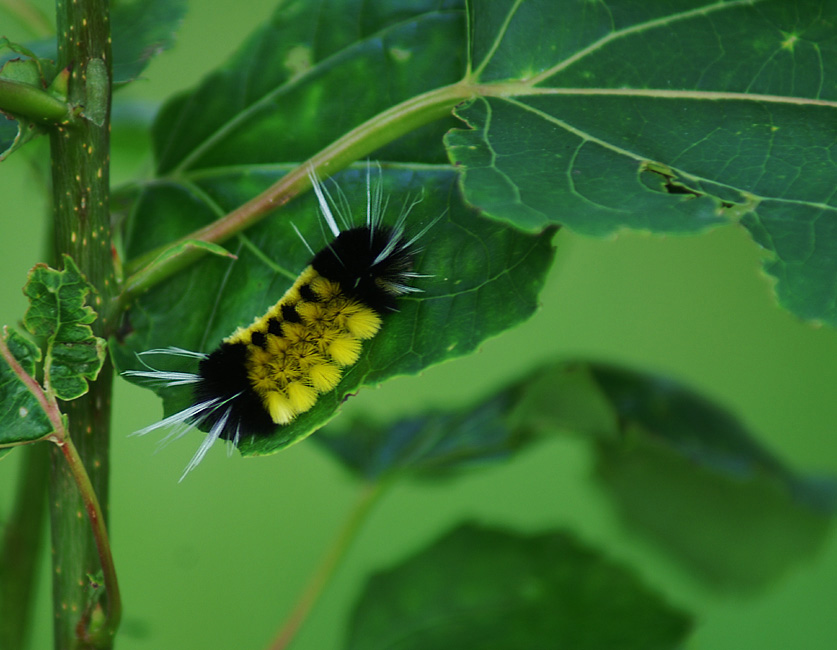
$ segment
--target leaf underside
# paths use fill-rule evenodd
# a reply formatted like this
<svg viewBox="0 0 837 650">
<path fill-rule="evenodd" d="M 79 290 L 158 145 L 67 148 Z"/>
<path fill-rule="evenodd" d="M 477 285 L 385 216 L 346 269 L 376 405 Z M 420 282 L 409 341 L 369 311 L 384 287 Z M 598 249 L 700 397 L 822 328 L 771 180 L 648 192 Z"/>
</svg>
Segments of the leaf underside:
<svg viewBox="0 0 837 650">
<path fill-rule="evenodd" d="M 837 324 L 837 56 L 833 3 L 828 0 L 789 3 L 782 0 L 707 2 L 685 0 L 649 3 L 532 0 L 527 2 L 471 0 L 469 57 L 473 83 L 483 84 L 485 95 L 456 110 L 467 127 L 450 132 L 445 140 L 452 159 L 463 169 L 462 186 L 467 200 L 494 217 L 531 230 L 556 222 L 588 235 L 601 236 L 627 228 L 659 233 L 694 233 L 730 220 L 739 221 L 766 251 L 765 269 L 777 279 L 776 290 L 781 304 L 803 318 Z"/>
</svg>

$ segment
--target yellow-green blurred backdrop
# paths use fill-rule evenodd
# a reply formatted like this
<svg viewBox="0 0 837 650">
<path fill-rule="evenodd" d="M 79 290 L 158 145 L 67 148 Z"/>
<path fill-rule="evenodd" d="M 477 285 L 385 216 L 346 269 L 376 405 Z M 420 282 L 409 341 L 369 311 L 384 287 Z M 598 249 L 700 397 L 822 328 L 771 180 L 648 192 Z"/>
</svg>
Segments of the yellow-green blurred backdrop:
<svg viewBox="0 0 837 650">
<path fill-rule="evenodd" d="M 760 270 L 760 254 L 743 230 L 731 226 L 694 238 L 666 238 L 629 234 L 605 241 L 586 240 L 565 232 L 557 235 L 558 259 L 542 295 L 542 309 L 525 325 L 485 344 L 478 354 L 361 393 L 344 407 L 344 412 L 372 411 L 382 417 L 466 402 L 549 358 L 606 360 L 671 375 L 729 407 L 777 454 L 799 470 L 837 475 L 837 330 L 804 325 L 775 306 L 770 281 Z M 152 394 L 119 381 L 115 398 L 111 517 L 112 541 L 126 609 L 117 647 L 123 650 L 264 647 L 286 614 L 356 498 L 357 484 L 310 440 L 272 457 L 256 459 L 227 458 L 220 444 L 182 485 L 176 482 L 199 441 L 194 435 L 155 453 L 155 440 L 126 435 L 160 417 L 160 404 Z M 830 650 L 837 647 L 837 536 L 832 532 L 818 555 L 799 564 L 767 592 L 748 597 L 710 592 L 651 544 L 622 529 L 608 502 L 589 478 L 591 459 L 578 441 L 559 440 L 530 449 L 512 463 L 438 484 L 406 484 L 396 487 L 376 509 L 293 647 L 299 650 L 338 649 L 350 610 L 368 572 L 387 567 L 417 550 L 464 517 L 531 531 L 567 526 L 614 558 L 633 565 L 646 581 L 698 616 L 698 629 L 687 647 L 707 650 L 788 649 Z M 192 0 L 175 49 L 156 58 L 142 80 L 120 93 L 118 100 L 159 101 L 193 84 L 228 55 L 245 35 L 274 11 L 270 0 L 229 3 L 216 0 Z M 41 259 L 47 220 L 44 185 L 23 153 L 0 165 L 0 324 L 15 324 L 26 308 L 21 290 L 28 269 Z M 149 156 L 120 155 L 122 145 L 138 144 L 116 133 L 113 165 L 116 183 L 151 171 Z M 50 648 L 49 569 L 44 556 L 33 649 Z M 8 514 L 20 452 L 0 462 L 0 521 Z M 14 22 L 4 20 L 0 32 L 13 40 L 27 37 Z"/>
</svg>

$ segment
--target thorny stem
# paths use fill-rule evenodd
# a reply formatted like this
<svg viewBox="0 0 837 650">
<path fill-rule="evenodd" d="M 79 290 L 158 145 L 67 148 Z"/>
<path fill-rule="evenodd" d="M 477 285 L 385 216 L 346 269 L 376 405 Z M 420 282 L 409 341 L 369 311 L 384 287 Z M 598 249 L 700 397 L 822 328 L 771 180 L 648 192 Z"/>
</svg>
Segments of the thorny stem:
<svg viewBox="0 0 837 650">
<path fill-rule="evenodd" d="M 316 603 L 350 546 L 372 508 L 383 493 L 388 483 L 379 482 L 365 485 L 354 507 L 339 533 L 315 570 L 291 613 L 286 619 L 268 650 L 285 650 L 291 642 Z"/>
</svg>

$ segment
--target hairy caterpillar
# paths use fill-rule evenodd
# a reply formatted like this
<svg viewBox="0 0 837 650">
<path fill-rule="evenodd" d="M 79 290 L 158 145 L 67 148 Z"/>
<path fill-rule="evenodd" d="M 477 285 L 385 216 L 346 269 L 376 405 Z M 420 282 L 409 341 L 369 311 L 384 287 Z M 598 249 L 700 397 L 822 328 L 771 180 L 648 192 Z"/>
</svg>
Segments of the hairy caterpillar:
<svg viewBox="0 0 837 650">
<path fill-rule="evenodd" d="M 380 181 L 374 184 L 367 166 L 366 189 L 366 220 L 362 226 L 352 226 L 350 220 L 339 212 L 338 205 L 313 173 L 309 174 L 323 219 L 334 239 L 316 254 L 304 241 L 313 258 L 280 300 L 249 326 L 237 329 L 209 354 L 174 348 L 146 351 L 140 355 L 168 355 L 198 359 L 198 373 L 158 370 L 145 363 L 147 370 L 128 370 L 124 375 L 150 380 L 166 386 L 193 385 L 193 397 L 191 406 L 133 434 L 142 435 L 158 429 L 172 427 L 170 437 L 178 438 L 196 427 L 207 435 L 185 470 L 183 476 L 196 467 L 219 437 L 237 445 L 244 436 L 267 436 L 314 406 L 320 395 L 335 389 L 345 369 L 357 362 L 363 342 L 377 335 L 384 315 L 396 310 L 397 297 L 420 290 L 409 283 L 422 275 L 412 270 L 416 242 L 436 221 L 408 240 L 404 225 L 415 202 L 405 207 L 392 227 L 382 224 L 386 206 Z M 346 225 L 341 232 L 332 208 Z"/>
</svg>

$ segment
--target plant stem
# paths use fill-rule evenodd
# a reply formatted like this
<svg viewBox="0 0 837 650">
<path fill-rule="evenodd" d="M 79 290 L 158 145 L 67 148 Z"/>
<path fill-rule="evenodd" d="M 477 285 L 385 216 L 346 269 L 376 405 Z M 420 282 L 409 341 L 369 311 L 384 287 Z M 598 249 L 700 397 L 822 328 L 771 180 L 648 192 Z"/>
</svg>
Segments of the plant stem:
<svg viewBox="0 0 837 650">
<path fill-rule="evenodd" d="M 58 260 L 63 253 L 71 256 L 97 293 L 92 303 L 100 316 L 92 325 L 94 334 L 107 338 L 114 327 L 113 295 L 114 281 L 108 198 L 109 168 L 109 130 L 111 63 L 108 0 L 56 0 L 59 68 L 71 68 L 68 91 L 68 103 L 84 107 L 86 117 L 71 125 L 56 128 L 50 136 L 54 207 L 54 254 Z M 67 447 L 51 449 L 50 507 L 52 524 L 53 596 L 55 649 L 109 648 L 119 615 L 117 593 L 108 593 L 108 620 L 100 627 L 107 633 L 100 637 L 88 627 L 101 614 L 97 597 L 90 594 L 91 579 L 100 569 L 99 548 L 85 516 L 86 504 L 81 492 L 95 493 L 103 506 L 92 526 L 104 529 L 108 498 L 110 413 L 113 370 L 108 361 L 85 396 L 65 404 L 64 410 L 69 420 L 69 437 L 89 477 L 89 488 L 77 486 L 78 475 L 64 456 Z"/>
<path fill-rule="evenodd" d="M 268 650 L 284 650 L 290 643 L 319 598 L 372 508 L 382 494 L 387 483 L 365 484 L 361 494 L 345 523 L 313 574 L 291 613 L 287 618 Z"/>
<path fill-rule="evenodd" d="M 59 445 L 84 503 L 97 548 L 103 575 L 107 605 L 106 619 L 102 627 L 95 630 L 91 636 L 94 646 L 110 645 L 111 640 L 118 628 L 121 617 L 121 598 L 105 522 L 97 497 L 83 463 L 71 439 L 67 439 Z"/>
<path fill-rule="evenodd" d="M 460 83 L 433 90 L 410 99 L 383 112 L 363 123 L 325 148 L 284 176 L 267 190 L 213 223 L 182 238 L 180 242 L 191 240 L 220 243 L 255 223 L 268 213 L 280 207 L 311 186 L 308 174 L 312 168 L 322 177 L 329 176 L 366 155 L 429 122 L 447 116 L 456 105 L 472 95 L 471 86 Z M 126 280 L 122 298 L 124 303 L 204 255 L 206 250 L 195 248 L 177 257 L 169 257 L 155 266 L 153 272 L 137 273 L 150 265 L 176 242 L 146 253 L 127 265 L 128 274 L 134 274 Z"/>
</svg>

